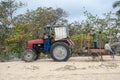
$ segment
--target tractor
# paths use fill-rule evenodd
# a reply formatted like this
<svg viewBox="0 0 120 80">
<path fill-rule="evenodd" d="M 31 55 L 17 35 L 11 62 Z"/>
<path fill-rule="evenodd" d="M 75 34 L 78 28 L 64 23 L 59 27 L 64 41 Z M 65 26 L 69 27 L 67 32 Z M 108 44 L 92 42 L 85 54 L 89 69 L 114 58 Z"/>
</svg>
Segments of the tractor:
<svg viewBox="0 0 120 80">
<path fill-rule="evenodd" d="M 37 60 L 40 54 L 40 53 L 49 54 L 54 61 L 60 61 L 58 62 L 62 61 L 66 61 L 70 58 L 72 54 L 72 50 L 74 45 L 73 41 L 70 39 L 68 34 L 69 34 L 67 27 L 61 26 L 47 26 L 45 27 L 44 28 L 44 32 L 46 32 L 49 36 L 49 40 L 50 46 L 48 50 L 46 51 L 44 47 L 44 41 L 43 39 L 39 39 L 27 41 L 26 46 L 26 50 L 23 52 L 22 59 L 27 62 L 31 62 Z"/>
</svg>

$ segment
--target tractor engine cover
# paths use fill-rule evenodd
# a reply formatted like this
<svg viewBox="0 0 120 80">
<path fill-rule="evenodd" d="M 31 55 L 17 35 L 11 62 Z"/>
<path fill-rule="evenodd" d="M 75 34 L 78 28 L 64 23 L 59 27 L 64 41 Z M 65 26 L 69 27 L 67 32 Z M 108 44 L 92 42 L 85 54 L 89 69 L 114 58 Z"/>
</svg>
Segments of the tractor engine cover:
<svg viewBox="0 0 120 80">
<path fill-rule="evenodd" d="M 27 49 L 31 49 L 32 50 L 33 49 L 33 45 L 38 44 L 43 44 L 43 40 L 41 39 L 37 39 L 35 40 L 31 40 L 27 42 Z"/>
</svg>

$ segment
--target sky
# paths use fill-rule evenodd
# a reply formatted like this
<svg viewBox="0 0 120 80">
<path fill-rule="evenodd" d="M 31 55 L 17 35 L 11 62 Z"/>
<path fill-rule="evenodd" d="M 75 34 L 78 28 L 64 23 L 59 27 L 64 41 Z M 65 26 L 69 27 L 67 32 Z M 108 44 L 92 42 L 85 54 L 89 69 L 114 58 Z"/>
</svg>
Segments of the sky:
<svg viewBox="0 0 120 80">
<path fill-rule="evenodd" d="M 85 18 L 83 14 L 83 11 L 86 10 L 89 12 L 90 12 L 94 15 L 96 15 L 96 14 L 101 17 L 102 17 L 103 12 L 104 13 L 111 12 L 109 11 L 115 12 L 116 10 L 112 8 L 113 3 L 117 0 L 17 0 L 15 1 L 20 1 L 26 4 L 26 6 L 20 9 L 15 13 L 17 14 L 21 14 L 25 13 L 27 9 L 32 10 L 34 10 L 38 8 L 39 7 L 53 7 L 54 9 L 58 8 L 62 8 L 64 10 L 68 13 L 68 17 L 67 18 L 69 22 L 80 21 L 84 20 Z"/>
</svg>

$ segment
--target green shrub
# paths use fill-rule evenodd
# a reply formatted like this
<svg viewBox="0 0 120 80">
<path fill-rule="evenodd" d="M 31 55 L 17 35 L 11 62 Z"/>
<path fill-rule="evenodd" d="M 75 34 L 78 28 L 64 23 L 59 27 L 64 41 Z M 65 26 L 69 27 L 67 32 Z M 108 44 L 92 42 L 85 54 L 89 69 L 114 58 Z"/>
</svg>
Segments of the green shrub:
<svg viewBox="0 0 120 80">
<path fill-rule="evenodd" d="M 78 34 L 80 35 L 75 35 L 70 38 L 73 40 L 73 41 L 75 45 L 74 50 L 73 48 L 73 52 L 77 53 L 82 52 L 83 48 L 86 47 L 91 47 L 92 45 L 92 37 L 90 35 L 84 34 Z"/>
<path fill-rule="evenodd" d="M 24 50 L 24 49 L 16 44 L 13 44 L 8 46 L 8 50 L 1 55 L 1 57 L 5 60 L 9 60 L 15 58 L 21 58 L 22 55 L 21 54 Z"/>
</svg>

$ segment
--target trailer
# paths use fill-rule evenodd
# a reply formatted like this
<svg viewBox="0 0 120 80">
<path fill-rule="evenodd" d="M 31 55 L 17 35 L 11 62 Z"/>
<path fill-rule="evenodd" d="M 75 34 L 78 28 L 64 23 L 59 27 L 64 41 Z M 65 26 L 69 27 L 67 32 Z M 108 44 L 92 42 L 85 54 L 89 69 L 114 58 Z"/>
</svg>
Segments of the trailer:
<svg viewBox="0 0 120 80">
<path fill-rule="evenodd" d="M 90 48 L 88 49 L 84 49 L 80 52 L 77 54 L 80 56 L 88 56 L 88 59 L 91 60 L 97 60 L 98 61 L 103 60 L 103 55 L 111 55 L 104 49 L 96 49 Z"/>
</svg>

